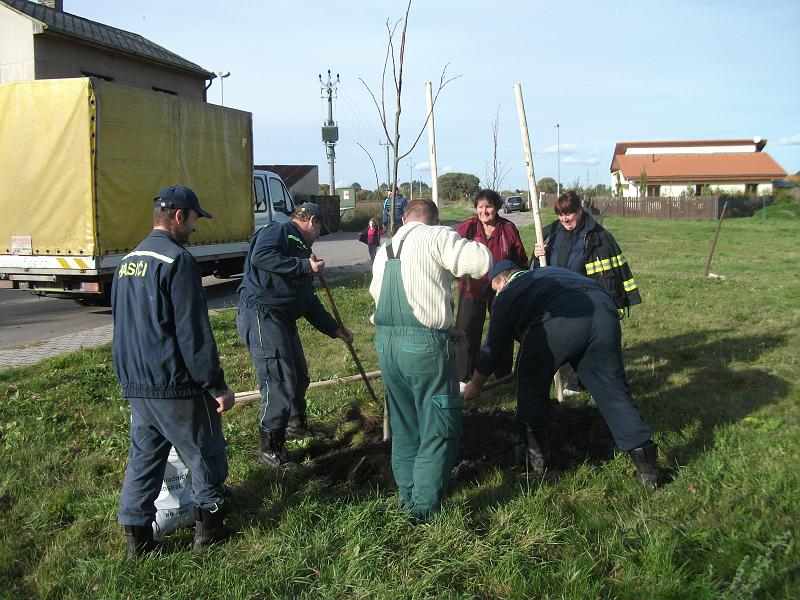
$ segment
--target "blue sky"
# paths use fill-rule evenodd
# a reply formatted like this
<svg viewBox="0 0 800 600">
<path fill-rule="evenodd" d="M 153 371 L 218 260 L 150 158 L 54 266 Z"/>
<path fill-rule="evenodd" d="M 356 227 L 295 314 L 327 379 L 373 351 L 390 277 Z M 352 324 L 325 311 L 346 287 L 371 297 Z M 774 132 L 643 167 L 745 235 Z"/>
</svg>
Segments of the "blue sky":
<svg viewBox="0 0 800 600">
<path fill-rule="evenodd" d="M 424 82 L 437 81 L 445 63 L 451 76 L 461 76 L 442 91 L 435 113 L 439 175 L 449 170 L 472 173 L 484 180 L 492 153 L 491 124 L 499 108 L 498 158 L 508 169 L 504 188 L 527 188 L 513 83 L 522 84 L 537 179 L 557 174 L 555 122 L 560 125 L 561 184 L 610 183 L 609 165 L 617 141 L 767 137 L 766 151 L 789 173 L 800 172 L 800 79 L 795 71 L 800 55 L 800 3 L 795 0 L 732 1 L 597 1 L 417 0 L 412 4 L 407 40 L 400 150 L 408 149 L 425 119 Z M 211 71 L 231 71 L 224 83 L 225 105 L 253 112 L 255 162 L 320 165 L 320 182 L 327 181 L 327 164 L 319 130 L 327 113 L 317 75 L 330 69 L 342 79 L 333 113 L 339 127 L 336 170 L 337 186 L 359 181 L 364 187 L 374 188 L 375 174 L 362 144 L 376 161 L 381 182 L 385 180 L 385 153 L 378 143 L 383 134 L 374 105 L 359 77 L 378 93 L 387 37 L 385 22 L 402 18 L 406 4 L 403 0 L 324 1 L 207 0 L 64 0 L 65 11 L 138 33 Z M 414 179 L 430 180 L 426 133 L 413 153 Z M 220 84 L 216 80 L 207 94 L 209 102 L 220 103 Z M 408 181 L 413 166 L 408 158 L 401 165 L 399 181 Z"/>
</svg>

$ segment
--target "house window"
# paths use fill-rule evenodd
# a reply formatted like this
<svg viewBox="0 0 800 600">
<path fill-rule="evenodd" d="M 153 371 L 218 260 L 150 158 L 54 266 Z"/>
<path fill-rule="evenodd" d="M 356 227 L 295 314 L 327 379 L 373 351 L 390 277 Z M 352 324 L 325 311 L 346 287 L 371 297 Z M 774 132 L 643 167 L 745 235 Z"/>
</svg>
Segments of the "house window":
<svg viewBox="0 0 800 600">
<path fill-rule="evenodd" d="M 747 183 L 749 184 L 745 184 L 745 195 L 750 196 L 756 196 L 757 194 L 758 184 L 754 183 Z"/>
<path fill-rule="evenodd" d="M 177 95 L 177 92 L 157 87 L 152 87 L 152 90 L 158 92 L 165 93 L 171 95 Z"/>
<path fill-rule="evenodd" d="M 115 81 L 113 77 L 103 75 L 91 72 L 85 71 L 81 71 L 82 76 L 95 78 L 111 82 Z"/>
<path fill-rule="evenodd" d="M 649 197 L 656 197 L 660 196 L 660 185 L 648 185 L 647 188 L 647 194 L 645 194 Z"/>
<path fill-rule="evenodd" d="M 702 194 L 703 185 L 701 184 L 696 184 L 695 187 L 695 196 L 701 196 Z"/>
</svg>

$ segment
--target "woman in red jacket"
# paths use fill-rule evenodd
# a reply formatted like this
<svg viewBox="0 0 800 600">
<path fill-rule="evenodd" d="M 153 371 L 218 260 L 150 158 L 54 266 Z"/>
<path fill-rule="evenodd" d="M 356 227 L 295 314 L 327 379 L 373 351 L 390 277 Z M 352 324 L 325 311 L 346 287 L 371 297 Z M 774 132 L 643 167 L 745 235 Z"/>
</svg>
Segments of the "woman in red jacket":
<svg viewBox="0 0 800 600">
<path fill-rule="evenodd" d="M 510 221 L 498 215 L 503 203 L 501 196 L 493 190 L 484 189 L 477 192 L 473 201 L 476 211 L 476 215 L 457 225 L 455 229 L 463 238 L 476 241 L 487 246 L 492 255 L 494 263 L 504 259 L 510 260 L 524 269 L 528 269 L 528 259 L 516 226 Z M 467 342 L 467 360 L 465 373 L 461 373 L 463 381 L 468 381 L 474 370 L 476 356 L 480 347 L 487 307 L 492 301 L 494 294 L 486 277 L 479 279 L 470 279 L 467 284 L 466 297 L 462 305 L 463 316 L 459 315 L 459 320 L 463 324 Z M 498 378 L 510 374 L 513 364 L 513 340 L 510 339 L 494 374 Z"/>
</svg>

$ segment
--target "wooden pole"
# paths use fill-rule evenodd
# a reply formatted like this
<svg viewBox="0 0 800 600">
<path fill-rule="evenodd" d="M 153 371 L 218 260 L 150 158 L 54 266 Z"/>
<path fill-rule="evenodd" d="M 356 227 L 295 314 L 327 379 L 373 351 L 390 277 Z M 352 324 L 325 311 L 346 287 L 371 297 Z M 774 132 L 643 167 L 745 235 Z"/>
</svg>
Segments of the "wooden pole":
<svg viewBox="0 0 800 600">
<path fill-rule="evenodd" d="M 426 82 L 425 86 L 426 92 L 426 102 L 429 119 L 428 124 L 429 156 L 431 172 L 431 179 L 432 201 L 437 207 L 439 206 L 438 195 L 438 176 L 436 152 L 435 130 L 434 119 L 433 106 L 432 87 L 431 82 Z"/>
<path fill-rule="evenodd" d="M 377 404 L 379 402 L 360 361 L 351 342 L 345 342 L 348 348 L 354 361 L 371 397 Z M 320 281 L 329 301 L 333 313 L 339 327 L 344 329 L 344 325 L 327 282 L 323 269 L 318 274 Z M 310 255 L 313 261 L 318 260 L 314 254 Z"/>
<path fill-rule="evenodd" d="M 722 211 L 718 220 L 716 231 L 712 244 L 705 270 L 705 277 L 709 276 L 711 264 L 713 256 L 718 239 L 721 227 L 728 205 L 728 201 L 726 201 L 723 206 Z"/>
<path fill-rule="evenodd" d="M 312 382 L 307 389 L 311 389 L 338 384 L 346 384 L 363 380 L 362 375 L 358 375 L 346 376 L 322 381 Z M 260 399 L 261 395 L 259 390 L 253 390 L 251 391 L 239 392 L 235 394 L 235 404 L 237 405 Z M 366 372 L 367 379 L 373 379 L 381 377 L 381 371 Z"/>
<path fill-rule="evenodd" d="M 468 341 L 466 337 L 464 318 L 463 312 L 466 299 L 467 288 L 470 277 L 467 275 L 460 277 L 459 284 L 459 294 L 456 317 L 453 329 L 458 337 L 456 349 L 456 362 L 459 379 L 466 373 L 468 358 Z"/>
<path fill-rule="evenodd" d="M 538 244 L 543 244 L 542 226 L 541 217 L 538 199 L 538 190 L 535 177 L 529 133 L 526 117 L 522 92 L 520 84 L 515 84 L 514 89 L 520 124 L 526 167 L 529 189 L 529 195 L 532 201 L 531 206 L 533 213 L 536 238 Z M 547 258 L 544 256 L 540 258 L 540 263 L 543 267 L 547 265 Z"/>
<path fill-rule="evenodd" d="M 530 198 L 536 200 L 531 202 L 533 214 L 536 239 L 538 244 L 544 246 L 541 217 L 538 197 L 538 190 L 534 170 L 529 132 L 526 117 L 521 85 L 517 83 L 514 85 L 514 89 L 520 124 L 528 181 Z M 563 392 L 561 386 L 561 379 L 560 374 L 558 371 L 554 378 L 554 383 L 556 390 L 556 394 L 559 402 L 563 402 Z M 547 262 L 546 255 L 538 258 L 541 266 L 547 266 Z"/>
</svg>

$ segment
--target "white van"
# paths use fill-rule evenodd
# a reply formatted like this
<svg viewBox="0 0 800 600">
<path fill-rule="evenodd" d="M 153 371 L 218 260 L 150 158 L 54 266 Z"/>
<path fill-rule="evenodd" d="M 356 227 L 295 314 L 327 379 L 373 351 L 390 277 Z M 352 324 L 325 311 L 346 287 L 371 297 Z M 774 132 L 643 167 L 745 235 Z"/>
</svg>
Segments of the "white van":
<svg viewBox="0 0 800 600">
<path fill-rule="evenodd" d="M 280 222 L 289 222 L 289 216 L 295 207 L 294 202 L 285 184 L 279 175 L 271 171 L 253 170 L 253 194 L 255 231 L 275 221 Z"/>
</svg>

